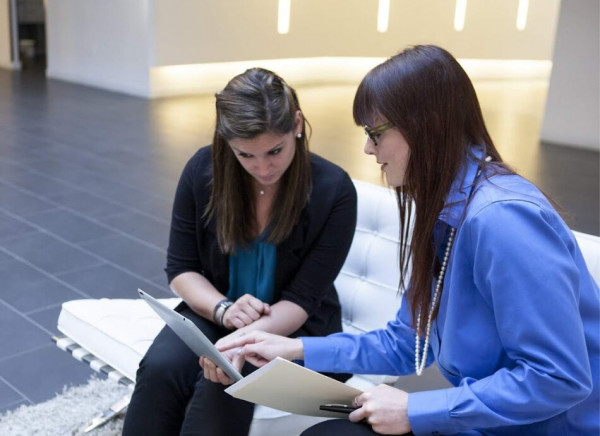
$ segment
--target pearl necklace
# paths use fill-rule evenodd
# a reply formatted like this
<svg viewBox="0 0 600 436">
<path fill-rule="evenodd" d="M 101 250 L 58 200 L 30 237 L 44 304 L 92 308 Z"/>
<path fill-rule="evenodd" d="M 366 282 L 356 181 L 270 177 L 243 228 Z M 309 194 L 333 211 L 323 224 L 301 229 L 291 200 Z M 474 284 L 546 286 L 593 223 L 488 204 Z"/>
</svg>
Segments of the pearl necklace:
<svg viewBox="0 0 600 436">
<path fill-rule="evenodd" d="M 427 357 L 427 351 L 429 344 L 430 333 L 433 313 L 436 306 L 443 283 L 443 281 L 451 250 L 456 229 L 451 228 L 440 271 L 438 277 L 432 302 L 430 308 L 426 328 L 426 332 L 422 357 L 420 357 L 420 342 L 419 333 L 421 320 L 420 313 L 417 318 L 415 341 L 415 369 L 417 376 L 421 375 L 425 366 Z"/>
</svg>

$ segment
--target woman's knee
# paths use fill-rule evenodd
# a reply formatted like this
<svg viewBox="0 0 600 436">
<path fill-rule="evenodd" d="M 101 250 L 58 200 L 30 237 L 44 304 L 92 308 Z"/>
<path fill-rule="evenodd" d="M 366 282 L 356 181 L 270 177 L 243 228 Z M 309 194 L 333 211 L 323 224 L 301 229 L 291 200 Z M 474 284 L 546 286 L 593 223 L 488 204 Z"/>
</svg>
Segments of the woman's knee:
<svg viewBox="0 0 600 436">
<path fill-rule="evenodd" d="M 346 419 L 336 419 L 324 421 L 309 428 L 302 432 L 300 436 L 375 436 L 376 434 L 369 425 L 362 423 L 353 423 Z"/>
<path fill-rule="evenodd" d="M 156 339 L 147 352 L 141 361 L 137 373 L 137 382 L 144 379 L 151 380 L 155 383 L 159 383 L 163 381 L 177 380 L 178 383 L 183 381 L 187 384 L 193 384 L 200 370 L 198 359 L 192 351 L 175 336 L 172 332 L 163 330 Z"/>
</svg>

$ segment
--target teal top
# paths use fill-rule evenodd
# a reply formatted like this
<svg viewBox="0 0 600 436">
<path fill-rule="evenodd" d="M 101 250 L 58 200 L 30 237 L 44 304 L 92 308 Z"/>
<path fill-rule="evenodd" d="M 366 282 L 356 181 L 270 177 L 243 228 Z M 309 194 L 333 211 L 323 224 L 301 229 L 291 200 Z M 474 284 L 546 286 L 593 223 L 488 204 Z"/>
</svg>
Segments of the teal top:
<svg viewBox="0 0 600 436">
<path fill-rule="evenodd" d="M 235 254 L 229 255 L 229 290 L 226 297 L 234 301 L 245 294 L 250 294 L 269 304 L 273 303 L 274 297 L 274 289 L 276 258 L 277 250 L 276 246 L 270 243 L 263 242 L 263 234 L 259 238 L 248 246 L 243 248 L 238 247 Z"/>
</svg>

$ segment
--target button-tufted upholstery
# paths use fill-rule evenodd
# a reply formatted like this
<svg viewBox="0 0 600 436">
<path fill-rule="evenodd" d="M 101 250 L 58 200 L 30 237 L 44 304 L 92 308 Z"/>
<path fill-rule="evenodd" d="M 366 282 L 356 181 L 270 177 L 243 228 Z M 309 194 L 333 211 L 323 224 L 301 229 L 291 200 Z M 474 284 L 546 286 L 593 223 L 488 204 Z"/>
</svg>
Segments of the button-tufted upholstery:
<svg viewBox="0 0 600 436">
<path fill-rule="evenodd" d="M 578 232 L 573 232 L 584 257 L 589 270 L 597 284 L 600 284 L 600 237 Z"/>
<path fill-rule="evenodd" d="M 394 191 L 363 182 L 355 181 L 358 197 L 358 213 L 356 230 L 349 254 L 335 283 L 343 309 L 344 330 L 350 332 L 363 332 L 384 326 L 387 321 L 394 318 L 400 303 L 398 291 L 399 287 L 399 227 L 398 210 Z"/>
</svg>

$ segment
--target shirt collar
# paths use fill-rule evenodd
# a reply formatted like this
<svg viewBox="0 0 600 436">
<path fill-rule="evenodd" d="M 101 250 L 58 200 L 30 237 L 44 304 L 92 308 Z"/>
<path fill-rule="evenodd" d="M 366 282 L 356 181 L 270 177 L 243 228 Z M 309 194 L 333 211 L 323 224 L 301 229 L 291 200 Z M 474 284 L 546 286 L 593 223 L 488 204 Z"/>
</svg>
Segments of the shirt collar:
<svg viewBox="0 0 600 436">
<path fill-rule="evenodd" d="M 483 151 L 477 147 L 472 147 L 467 156 L 467 158 L 461 166 L 453 182 L 444 206 L 438 219 L 443 221 L 452 227 L 457 228 L 462 218 L 476 179 L 478 175 L 479 163 L 482 159 L 483 155 Z"/>
</svg>

